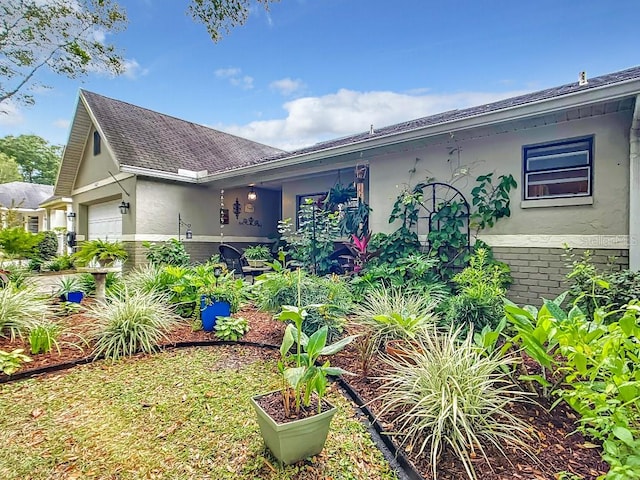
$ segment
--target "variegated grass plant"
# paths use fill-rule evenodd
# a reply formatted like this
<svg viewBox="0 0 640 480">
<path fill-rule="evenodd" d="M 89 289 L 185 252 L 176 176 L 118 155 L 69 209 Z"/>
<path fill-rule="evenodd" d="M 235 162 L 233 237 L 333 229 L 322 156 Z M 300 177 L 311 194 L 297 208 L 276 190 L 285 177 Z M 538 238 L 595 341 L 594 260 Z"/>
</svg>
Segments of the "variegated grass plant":
<svg viewBox="0 0 640 480">
<path fill-rule="evenodd" d="M 452 330 L 439 335 L 434 332 L 416 339 L 407 357 L 383 357 L 390 368 L 388 374 L 382 378 L 384 393 L 379 397 L 382 402 L 382 414 L 392 414 L 395 418 L 394 432 L 406 448 L 419 455 L 428 452 L 434 478 L 437 478 L 439 458 L 445 449 L 450 450 L 460 459 L 470 480 L 476 478 L 471 460 L 479 455 L 486 457 L 485 446 L 492 445 L 497 451 L 506 456 L 505 444 L 527 451 L 528 426 L 509 411 L 508 404 L 526 400 L 526 395 L 513 384 L 507 373 L 514 360 L 498 353 L 487 355 L 474 345 L 471 334 L 461 339 L 460 329 Z"/>
<path fill-rule="evenodd" d="M 162 272 L 162 268 L 150 264 L 146 264 L 137 267 L 125 276 L 123 280 L 127 288 L 131 291 L 141 292 L 146 294 L 155 293 L 163 293 L 168 290 L 167 283 L 163 277 Z"/>
<path fill-rule="evenodd" d="M 146 294 L 139 292 L 132 293 L 129 289 L 124 288 L 121 295 L 113 299 L 106 305 L 98 305 L 92 309 L 92 313 L 96 320 L 97 327 L 94 336 L 96 342 L 93 353 L 95 357 L 101 356 L 114 361 L 123 356 L 132 355 L 141 351 L 148 353 L 155 351 L 162 340 L 168 339 L 167 334 L 180 320 L 173 309 L 168 303 L 168 299 L 161 295 Z"/>
<path fill-rule="evenodd" d="M 437 317 L 433 310 L 436 305 L 435 301 L 422 295 L 403 292 L 401 289 L 382 287 L 371 292 L 362 303 L 355 306 L 352 311 L 352 322 L 363 330 L 373 344 L 373 351 L 389 340 L 403 339 L 412 340 L 419 336 L 427 329 L 432 329 L 437 321 Z"/>
<path fill-rule="evenodd" d="M 4 288 L 0 289 L 0 336 L 8 336 L 13 340 L 17 337 L 21 338 L 28 332 L 29 328 L 35 325 L 44 318 L 52 315 L 52 309 L 47 296 L 39 292 L 35 286 L 26 286 L 20 289 L 15 288 L 11 283 Z"/>
</svg>

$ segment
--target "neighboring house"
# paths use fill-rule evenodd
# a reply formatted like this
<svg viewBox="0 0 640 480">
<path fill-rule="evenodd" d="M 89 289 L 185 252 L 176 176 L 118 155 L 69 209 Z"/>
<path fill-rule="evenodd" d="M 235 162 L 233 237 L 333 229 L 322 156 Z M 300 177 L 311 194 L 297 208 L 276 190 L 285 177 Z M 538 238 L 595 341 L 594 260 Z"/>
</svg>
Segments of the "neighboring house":
<svg viewBox="0 0 640 480">
<path fill-rule="evenodd" d="M 511 195 L 511 216 L 478 236 L 494 248 L 495 256 L 510 264 L 515 282 L 511 294 L 515 301 L 532 303 L 563 290 L 562 245 L 595 251 L 595 260 L 603 264 L 610 255 L 617 256 L 620 264 L 640 269 L 640 66 L 614 73 L 472 108 L 451 111 L 311 146 L 294 152 L 284 152 L 88 92 L 81 91 L 55 194 L 72 197 L 78 216 L 77 232 L 92 237 L 122 238 L 132 249 L 134 262 L 141 261 L 139 245 L 142 240 L 163 240 L 178 235 L 178 214 L 191 225 L 194 236 L 189 245 L 199 258 L 215 252 L 219 241 L 254 243 L 275 235 L 277 219 L 294 217 L 301 197 L 325 192 L 337 182 L 353 182 L 355 168 L 368 168 L 364 194 L 372 209 L 370 226 L 373 232 L 389 232 L 395 227 L 387 222 L 393 203 L 403 187 L 432 177 L 447 183 L 456 172 L 468 171 L 468 175 L 454 183 L 469 198 L 476 176 L 491 172 L 514 175 L 519 186 Z M 223 208 L 229 209 L 229 224 L 221 226 L 218 217 L 222 192 Z M 117 213 L 120 202 L 130 205 L 125 216 Z M 246 193 L 255 188 L 257 200 L 248 202 Z M 237 198 L 239 206 L 237 219 L 232 206 Z"/>
<path fill-rule="evenodd" d="M 2 211 L 4 224 L 6 225 L 6 215 L 10 209 L 16 214 L 15 222 L 24 226 L 25 230 L 34 233 L 52 229 L 59 226 L 66 226 L 66 221 L 64 213 L 56 210 L 50 210 L 40 205 L 52 196 L 54 187 L 49 185 L 43 185 L 24 182 L 11 182 L 0 184 L 0 208 Z"/>
</svg>

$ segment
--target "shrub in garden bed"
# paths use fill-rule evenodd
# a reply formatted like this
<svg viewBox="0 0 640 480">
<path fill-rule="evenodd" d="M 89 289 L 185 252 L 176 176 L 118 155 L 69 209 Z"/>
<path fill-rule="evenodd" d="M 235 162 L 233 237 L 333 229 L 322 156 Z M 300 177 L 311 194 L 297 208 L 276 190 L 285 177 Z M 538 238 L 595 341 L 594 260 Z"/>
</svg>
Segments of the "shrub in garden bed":
<svg viewBox="0 0 640 480">
<path fill-rule="evenodd" d="M 63 255 L 56 257 L 49 261 L 44 264 L 45 269 L 51 271 L 60 271 L 69 270 L 73 268 L 74 266 L 72 258 L 70 255 Z"/>
<path fill-rule="evenodd" d="M 591 251 L 585 251 L 579 259 L 572 253 L 571 249 L 567 248 L 565 254 L 570 271 L 567 278 L 571 284 L 569 291 L 571 297 L 587 315 L 592 316 L 596 309 L 605 307 L 609 310 L 616 310 L 621 308 L 631 300 L 640 298 L 640 272 L 628 270 L 615 270 L 616 265 L 612 263 L 608 271 L 598 270 L 591 260 Z"/>
<path fill-rule="evenodd" d="M 503 269 L 489 261 L 489 251 L 484 248 L 478 248 L 470 258 L 469 265 L 453 277 L 453 281 L 456 285 L 457 293 L 447 301 L 445 308 L 445 315 L 446 325 L 461 326 L 465 332 L 471 328 L 478 332 L 487 327 L 494 329 L 503 316 L 503 301 L 505 293 L 504 286 L 507 280 Z"/>
<path fill-rule="evenodd" d="M 123 288 L 122 295 L 118 298 L 112 298 L 107 305 L 98 305 L 92 308 L 91 313 L 96 319 L 96 327 L 94 335 L 95 345 L 93 353 L 95 357 L 103 355 L 108 359 L 115 360 L 123 356 L 132 355 L 140 351 L 148 353 L 155 351 L 161 341 L 168 339 L 166 334 L 180 319 L 169 305 L 166 297 L 135 292 Z"/>
<path fill-rule="evenodd" d="M 596 309 L 592 315 L 587 315 L 575 304 L 567 313 L 561 307 L 565 294 L 553 301 L 545 301 L 541 309 L 530 306 L 521 308 L 509 303 L 505 306 L 506 316 L 517 333 L 511 341 L 538 363 L 541 373 L 521 376 L 524 381 L 540 384 L 542 395 L 554 395 L 567 402 L 580 416 L 580 431 L 603 444 L 603 458 L 611 467 L 605 478 L 611 480 L 640 479 L 640 362 L 640 301 L 632 300 L 624 309 L 611 311 L 609 306 Z"/>
<path fill-rule="evenodd" d="M 166 265 L 159 267 L 150 266 L 138 268 L 125 279 L 129 288 L 147 292 L 155 292 L 167 296 L 168 302 L 174 305 L 178 314 L 183 317 L 198 316 L 201 294 L 210 297 L 214 295 L 225 296 L 225 301 L 230 300 L 232 311 L 236 312 L 244 298 L 245 285 L 242 279 L 235 279 L 232 273 L 228 272 L 217 264 L 208 263 L 189 267 L 181 266 Z M 215 273 L 216 268 L 221 268 L 222 275 L 216 278 Z"/>
<path fill-rule="evenodd" d="M 259 309 L 274 313 L 278 313 L 283 305 L 302 305 L 309 306 L 302 327 L 303 332 L 309 336 L 324 326 L 328 327 L 328 339 L 332 342 L 341 332 L 344 325 L 344 317 L 350 310 L 353 304 L 351 294 L 344 280 L 337 276 L 319 277 L 303 272 L 294 272 L 280 267 L 276 263 L 276 270 L 262 275 L 257 278 L 252 290 L 255 302 Z M 298 285 L 300 290 L 300 296 L 298 296 Z M 316 308 L 312 305 L 323 305 Z"/>
<path fill-rule="evenodd" d="M 488 446 L 507 457 L 505 445 L 525 450 L 529 426 L 509 412 L 508 405 L 512 402 L 525 400 L 526 394 L 519 390 L 510 379 L 508 373 L 514 360 L 496 353 L 487 355 L 474 345 L 470 334 L 461 339 L 461 329 L 451 330 L 439 336 L 434 330 L 416 340 L 415 347 L 408 351 L 408 357 L 384 357 L 389 370 L 383 378 L 382 414 L 389 413 L 394 419 L 394 433 L 402 445 L 419 455 L 427 451 L 434 478 L 438 478 L 439 463 L 443 450 L 450 450 L 460 459 L 470 480 L 476 478 L 472 459 L 479 455 L 488 458 L 484 447 Z"/>
<path fill-rule="evenodd" d="M 19 289 L 10 284 L 4 288 L 0 289 L 0 336 L 9 336 L 12 340 L 18 337 L 22 338 L 29 330 L 29 328 L 33 326 L 43 318 L 46 318 L 52 314 L 52 308 L 46 295 L 43 296 L 36 287 L 30 286 Z"/>
<path fill-rule="evenodd" d="M 183 243 L 176 239 L 171 239 L 165 242 L 159 243 L 143 242 L 143 247 L 147 248 L 146 257 L 152 265 L 157 266 L 165 265 L 184 266 L 188 266 L 190 262 L 190 256 L 186 251 Z"/>
</svg>

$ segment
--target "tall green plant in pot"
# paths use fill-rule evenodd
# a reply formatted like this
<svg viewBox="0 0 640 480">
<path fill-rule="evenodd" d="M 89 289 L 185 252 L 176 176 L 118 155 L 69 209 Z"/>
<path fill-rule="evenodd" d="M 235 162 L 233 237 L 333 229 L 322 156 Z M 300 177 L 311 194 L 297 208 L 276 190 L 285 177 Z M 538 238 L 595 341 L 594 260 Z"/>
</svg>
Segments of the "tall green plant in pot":
<svg viewBox="0 0 640 480">
<path fill-rule="evenodd" d="M 258 416 L 258 422 L 265 444 L 278 460 L 286 464 L 290 464 L 321 452 L 327 437 L 331 420 L 336 412 L 336 408 L 323 399 L 327 389 L 329 375 L 339 376 L 347 372 L 339 368 L 330 366 L 329 359 L 322 364 L 318 364 L 318 358 L 336 354 L 353 340 L 355 336 L 346 337 L 335 343 L 327 345 L 327 326 L 323 327 L 309 337 L 302 332 L 302 323 L 307 313 L 305 308 L 298 306 L 283 306 L 282 310 L 277 316 L 279 320 L 290 322 L 285 331 L 280 349 L 281 357 L 278 367 L 282 380 L 282 389 L 253 397 L 251 401 Z"/>
</svg>

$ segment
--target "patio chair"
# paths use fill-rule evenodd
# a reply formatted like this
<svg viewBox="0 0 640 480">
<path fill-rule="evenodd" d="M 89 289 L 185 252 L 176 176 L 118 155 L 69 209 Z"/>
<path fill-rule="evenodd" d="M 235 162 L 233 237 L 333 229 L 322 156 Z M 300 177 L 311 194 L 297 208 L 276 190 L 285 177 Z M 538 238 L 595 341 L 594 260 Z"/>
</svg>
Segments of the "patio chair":
<svg viewBox="0 0 640 480">
<path fill-rule="evenodd" d="M 245 269 L 249 266 L 248 262 L 239 250 L 232 246 L 225 244 L 221 244 L 219 247 L 220 258 L 226 265 L 229 271 L 234 270 L 237 275 L 245 276 Z"/>
</svg>

